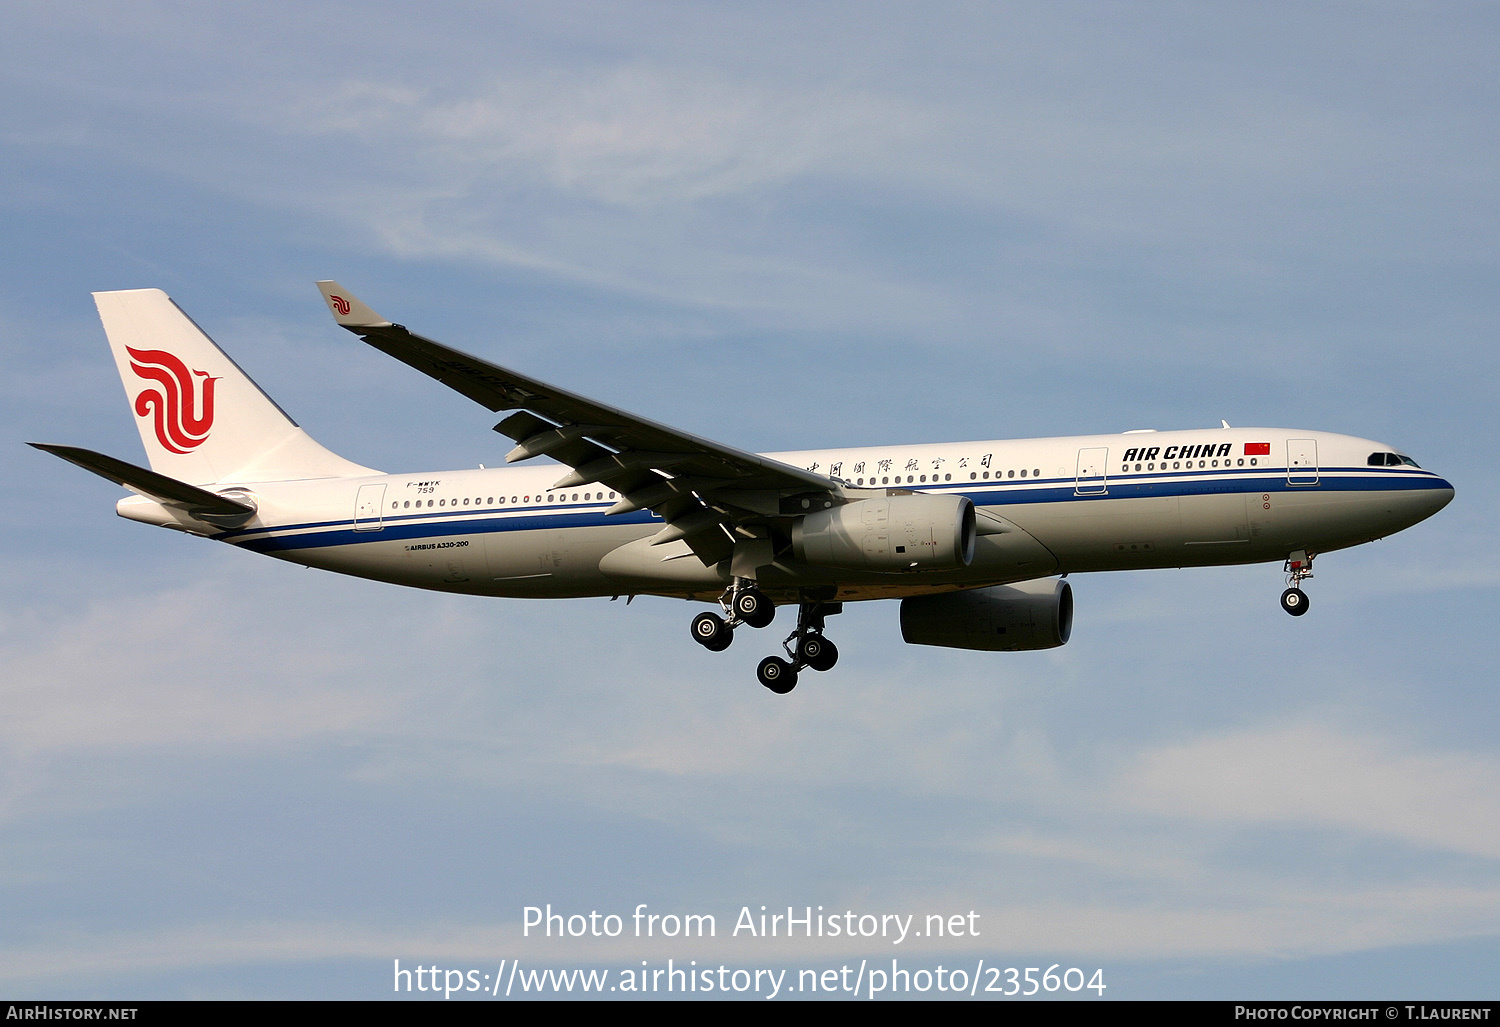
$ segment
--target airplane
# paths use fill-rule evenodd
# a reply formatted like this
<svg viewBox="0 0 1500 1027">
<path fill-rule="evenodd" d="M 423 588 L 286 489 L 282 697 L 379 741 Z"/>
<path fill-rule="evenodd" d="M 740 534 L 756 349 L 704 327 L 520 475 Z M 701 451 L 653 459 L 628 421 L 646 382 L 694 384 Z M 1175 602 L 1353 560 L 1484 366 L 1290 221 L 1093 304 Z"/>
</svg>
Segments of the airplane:
<svg viewBox="0 0 1500 1027">
<path fill-rule="evenodd" d="M 778 695 L 792 691 L 802 670 L 827 671 L 839 656 L 824 627 L 846 602 L 899 598 L 902 636 L 907 643 L 987 651 L 1037 650 L 1064 645 L 1073 631 L 1073 594 L 1067 575 L 1098 571 L 1282 562 L 1287 584 L 1281 606 L 1296 617 L 1310 608 L 1303 584 L 1317 555 L 1379 539 L 1429 518 L 1453 499 L 1453 485 L 1388 444 L 1338 434 L 1273 428 L 1142 430 L 1110 435 L 830 449 L 759 455 L 714 442 L 600 403 L 432 341 L 380 316 L 335 281 L 317 283 L 337 325 L 503 417 L 493 429 L 514 442 L 503 466 L 390 475 L 343 459 L 315 442 L 160 289 L 93 294 L 148 457 L 149 469 L 78 447 L 31 443 L 132 491 L 115 508 L 121 517 L 216 540 L 293 563 L 419 588 L 484 596 L 548 598 L 664 596 L 718 605 L 691 620 L 692 639 L 713 652 L 728 648 L 740 627 L 768 627 L 780 605 L 796 607 L 796 627 L 756 671 L 760 683 Z M 539 457 L 553 464 L 511 467 Z"/>
</svg>

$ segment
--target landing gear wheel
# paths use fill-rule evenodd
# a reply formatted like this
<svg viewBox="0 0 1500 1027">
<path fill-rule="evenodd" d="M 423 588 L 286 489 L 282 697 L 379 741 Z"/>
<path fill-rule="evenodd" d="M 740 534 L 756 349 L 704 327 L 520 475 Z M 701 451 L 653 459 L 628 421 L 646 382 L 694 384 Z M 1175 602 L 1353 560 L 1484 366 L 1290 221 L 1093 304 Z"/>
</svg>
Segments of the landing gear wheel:
<svg viewBox="0 0 1500 1027">
<path fill-rule="evenodd" d="M 797 657 L 799 662 L 817 671 L 827 671 L 834 666 L 838 658 L 838 651 L 836 646 L 821 635 L 805 635 L 798 646 Z"/>
<path fill-rule="evenodd" d="M 718 652 L 728 648 L 734 637 L 733 630 L 719 617 L 713 613 L 705 612 L 695 616 L 690 628 L 693 639 L 710 651 Z"/>
<path fill-rule="evenodd" d="M 1286 612 L 1294 616 L 1302 616 L 1307 612 L 1310 602 L 1306 594 L 1300 588 L 1289 588 L 1281 595 L 1281 605 Z"/>
<path fill-rule="evenodd" d="M 763 660 L 758 666 L 757 677 L 761 684 L 773 692 L 779 694 L 789 693 L 797 684 L 797 671 L 792 665 L 778 657 L 772 656 Z"/>
<path fill-rule="evenodd" d="M 752 587 L 741 590 L 733 600 L 734 615 L 740 620 L 755 628 L 763 628 L 771 623 L 775 615 L 775 605 L 758 589 Z"/>
</svg>

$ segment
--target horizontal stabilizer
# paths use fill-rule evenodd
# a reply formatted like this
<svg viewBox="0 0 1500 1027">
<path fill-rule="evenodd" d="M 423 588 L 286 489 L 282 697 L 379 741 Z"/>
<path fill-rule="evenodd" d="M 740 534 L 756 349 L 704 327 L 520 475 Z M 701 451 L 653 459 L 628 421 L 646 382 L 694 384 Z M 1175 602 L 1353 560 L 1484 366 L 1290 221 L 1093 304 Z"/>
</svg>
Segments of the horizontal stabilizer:
<svg viewBox="0 0 1500 1027">
<path fill-rule="evenodd" d="M 175 479 L 87 449 L 57 445 L 28 443 L 35 448 L 48 452 L 120 485 L 156 500 L 185 508 L 189 513 L 207 515 L 217 523 L 233 520 L 247 520 L 256 513 L 253 507 L 179 481 Z"/>
</svg>

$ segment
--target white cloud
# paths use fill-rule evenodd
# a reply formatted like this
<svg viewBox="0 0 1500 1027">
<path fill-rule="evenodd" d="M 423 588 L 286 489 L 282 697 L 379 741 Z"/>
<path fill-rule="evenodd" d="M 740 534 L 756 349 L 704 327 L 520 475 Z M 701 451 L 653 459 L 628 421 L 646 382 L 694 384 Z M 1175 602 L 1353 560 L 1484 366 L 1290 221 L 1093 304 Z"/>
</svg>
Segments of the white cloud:
<svg viewBox="0 0 1500 1027">
<path fill-rule="evenodd" d="M 457 98 L 410 86 L 361 79 L 345 80 L 310 102 L 299 93 L 276 104 L 261 99 L 240 106 L 238 117 L 290 135 L 326 136 L 380 152 L 385 172 L 404 167 L 463 196 L 496 184 L 513 195 L 531 183 L 593 202 L 631 206 L 678 205 L 765 189 L 834 163 L 844 167 L 921 136 L 936 116 L 907 102 L 832 87 L 780 88 L 765 82 L 732 81 L 704 70 L 637 65 L 564 71 L 472 85 Z"/>
<path fill-rule="evenodd" d="M 1295 724 L 1287 727 L 1253 730 L 1203 738 L 1146 752 L 1115 781 L 1114 795 L 1133 808 L 1158 815 L 1243 824 L 1283 824 L 1315 829 L 1340 828 L 1492 859 L 1500 858 L 1500 760 L 1489 754 L 1415 751 L 1390 739 L 1346 734 L 1319 725 Z"/>
<path fill-rule="evenodd" d="M 0 692 L 6 715 L 0 723 L 0 813 L 11 820 L 28 815 L 39 800 L 54 810 L 131 804 L 160 786 L 137 780 L 138 793 L 119 786 L 126 765 L 172 776 L 181 762 L 307 745 L 312 739 L 372 730 L 395 720 L 405 701 L 398 692 L 358 688 L 363 659 L 347 637 L 323 624 L 295 626 L 260 604 L 267 594 L 220 581 L 199 583 L 165 591 L 136 590 L 99 598 L 85 609 L 7 611 L 0 629 L 0 662 L 6 669 Z"/>
<path fill-rule="evenodd" d="M 174 745 L 211 749 L 238 743 L 272 740 L 281 742 L 372 723 L 393 711 L 346 688 L 340 679 L 353 669 L 342 646 L 327 649 L 310 638 L 280 638 L 274 647 L 259 648 L 254 632 L 243 631 L 248 604 L 233 590 L 205 583 L 151 596 L 119 597 L 115 603 L 94 605 L 75 620 L 43 629 L 32 616 L 16 617 L 7 627 L 3 656 L 8 675 L 0 690 L 8 714 L 0 726 L 0 739 L 14 754 L 29 756 L 78 747 L 114 748 Z"/>
</svg>

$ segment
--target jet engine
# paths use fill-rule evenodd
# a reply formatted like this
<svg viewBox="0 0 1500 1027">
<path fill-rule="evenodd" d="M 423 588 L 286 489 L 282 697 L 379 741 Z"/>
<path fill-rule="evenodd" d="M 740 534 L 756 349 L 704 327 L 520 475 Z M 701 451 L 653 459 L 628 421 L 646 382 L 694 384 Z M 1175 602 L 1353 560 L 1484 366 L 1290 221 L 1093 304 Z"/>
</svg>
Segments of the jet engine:
<svg viewBox="0 0 1500 1027">
<path fill-rule="evenodd" d="M 914 494 L 857 501 L 807 514 L 793 526 L 792 537 L 795 556 L 806 563 L 835 568 L 876 571 L 943 570 L 967 566 L 972 560 L 976 535 L 976 517 L 972 502 L 964 496 Z"/>
<path fill-rule="evenodd" d="M 989 651 L 1016 651 L 1052 648 L 1065 644 L 1070 637 L 1073 617 L 1072 587 L 1062 579 L 1046 578 L 1014 584 L 903 599 L 900 614 L 903 637 L 906 643 Z"/>
</svg>

